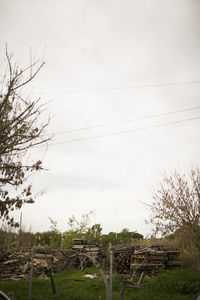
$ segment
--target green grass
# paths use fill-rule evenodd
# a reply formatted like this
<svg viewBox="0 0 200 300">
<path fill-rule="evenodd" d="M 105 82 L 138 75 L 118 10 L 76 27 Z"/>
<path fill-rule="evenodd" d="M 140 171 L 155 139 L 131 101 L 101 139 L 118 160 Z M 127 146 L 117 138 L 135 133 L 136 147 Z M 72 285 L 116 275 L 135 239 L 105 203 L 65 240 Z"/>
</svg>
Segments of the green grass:
<svg viewBox="0 0 200 300">
<path fill-rule="evenodd" d="M 105 288 L 102 279 L 100 278 L 96 269 L 92 268 L 88 268 L 83 271 L 77 270 L 71 270 L 63 274 L 58 275 L 54 275 L 55 285 L 58 289 L 59 286 L 59 295 L 53 295 L 50 279 L 43 280 L 37 279 L 33 279 L 32 300 L 105 300 Z M 152 284 L 141 288 L 127 288 L 125 292 L 124 300 L 191 300 L 196 293 L 200 290 L 200 280 L 198 280 L 197 272 L 189 269 L 180 269 L 182 270 L 165 271 L 153 278 L 146 278 L 144 282 Z M 16 282 L 0 282 L 0 289 L 7 294 L 7 293 L 12 291 L 16 297 L 17 300 L 28 300 L 28 290 L 29 282 L 27 281 L 21 280 Z M 113 300 L 119 300 L 120 276 L 113 276 Z M 99 277 L 96 279 L 88 279 L 83 276 L 88 273 L 92 274 L 96 273 Z"/>
</svg>

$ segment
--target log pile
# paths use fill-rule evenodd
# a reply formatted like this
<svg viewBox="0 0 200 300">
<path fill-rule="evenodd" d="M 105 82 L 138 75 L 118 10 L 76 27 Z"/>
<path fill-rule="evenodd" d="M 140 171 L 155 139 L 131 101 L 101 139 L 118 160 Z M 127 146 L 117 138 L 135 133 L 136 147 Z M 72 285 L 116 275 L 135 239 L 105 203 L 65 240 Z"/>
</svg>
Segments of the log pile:
<svg viewBox="0 0 200 300">
<path fill-rule="evenodd" d="M 78 254 L 85 254 L 89 257 L 91 257 L 97 261 L 102 265 L 105 258 L 105 256 L 102 251 L 98 244 L 92 244 L 85 240 L 86 239 L 82 239 L 78 238 L 80 239 L 74 239 L 74 243 L 72 247 L 73 250 Z M 87 266 L 91 266 L 92 264 L 92 263 L 88 257 L 87 259 L 87 257 L 83 255 L 79 257 L 78 258 L 80 262 L 80 269 L 83 269 Z"/>
<path fill-rule="evenodd" d="M 156 250 L 146 247 L 134 251 L 133 260 L 131 264 L 131 269 L 137 273 L 140 274 L 138 273 L 144 272 L 145 275 L 153 275 L 157 274 L 160 270 L 164 269 L 164 263 L 166 260 L 166 255 L 164 251 Z"/>
<path fill-rule="evenodd" d="M 130 272 L 130 264 L 133 256 L 134 248 L 132 247 L 121 247 L 119 248 L 115 248 L 114 251 L 114 268 L 117 273 L 122 274 L 129 274 Z"/>
<path fill-rule="evenodd" d="M 172 269 L 181 267 L 180 260 L 180 252 L 175 249 L 170 249 L 165 247 L 159 246 L 154 246 L 150 247 L 143 247 L 136 248 L 130 247 L 118 249 L 114 249 L 114 268 L 117 273 L 122 274 L 127 274 L 132 273 L 139 274 L 144 273 L 144 275 L 153 275 L 157 274 L 160 270 L 165 269 Z"/>
<path fill-rule="evenodd" d="M 80 263 L 75 254 L 70 249 L 60 250 L 55 250 L 48 247 L 43 247 L 39 248 L 36 248 L 35 251 L 33 263 L 33 270 L 34 276 L 39 277 L 46 278 L 49 273 L 49 268 L 51 268 L 55 273 L 64 271 L 70 268 L 75 268 L 79 267 Z M 23 252 L 15 253 L 0 253 L 0 280 L 7 281 L 15 281 L 21 279 L 28 279 L 30 274 L 31 260 L 31 250 Z"/>
<path fill-rule="evenodd" d="M 31 253 L 25 253 L 21 252 L 19 253 L 6 253 L 1 254 L 0 263 L 0 271 L 1 269 L 0 278 L 1 280 L 10 281 L 15 281 L 21 279 L 27 279 L 30 272 Z M 39 274 L 40 275 L 46 274 L 45 273 L 46 267 L 46 263 L 44 260 L 34 259 L 34 265 L 35 275 Z"/>
<path fill-rule="evenodd" d="M 76 252 L 75 249 L 53 249 L 50 247 L 37 247 L 34 251 L 33 270 L 34 276 L 44 278 L 48 277 L 49 273 L 49 267 L 55 273 L 63 272 L 75 268 L 84 269 L 85 267 L 93 265 L 87 257 L 79 255 L 80 249 Z M 15 281 L 21 279 L 28 279 L 30 274 L 31 260 L 31 248 L 29 251 L 25 251 L 16 253 L 0 253 L 0 280 L 7 281 Z M 103 256 L 99 248 L 91 245 L 89 245 L 85 248 L 80 251 L 94 258 L 100 262 Z"/>
<path fill-rule="evenodd" d="M 164 268 L 167 269 L 172 269 L 179 268 L 181 267 L 180 256 L 180 252 L 179 250 L 166 247 L 162 246 L 152 246 L 152 250 L 153 249 L 157 251 L 164 251 L 165 255 L 166 255 L 166 259 L 164 263 Z"/>
<path fill-rule="evenodd" d="M 76 257 L 71 249 L 53 249 L 50 247 L 39 247 L 41 248 L 36 248 L 35 253 L 36 253 L 34 257 L 43 259 L 47 262 L 49 267 L 56 273 L 65 271 L 71 268 L 77 268 L 78 266 L 77 258 Z"/>
<path fill-rule="evenodd" d="M 122 274 L 130 274 L 134 272 L 140 274 L 144 272 L 145 275 L 153 275 L 162 269 L 167 269 L 180 268 L 180 259 L 179 257 L 180 253 L 178 250 L 166 248 L 159 246 L 154 246 L 150 247 L 141 248 L 127 247 L 122 247 L 113 249 L 114 257 L 114 268 L 117 273 Z M 79 268 L 83 269 L 92 264 L 88 256 L 92 257 L 96 260 L 101 263 L 104 257 L 104 256 L 100 248 L 93 245 L 88 245 L 82 249 L 53 249 L 49 247 L 44 247 L 36 248 L 35 251 L 33 263 L 34 269 L 34 276 L 38 277 L 39 276 L 44 278 L 48 276 L 49 268 L 53 270 L 54 273 L 63 272 L 69 269 L 75 268 Z M 31 250 L 17 253 L 0 253 L 0 280 L 9 281 L 15 281 L 19 279 L 27 279 L 29 278 L 31 263 Z"/>
</svg>

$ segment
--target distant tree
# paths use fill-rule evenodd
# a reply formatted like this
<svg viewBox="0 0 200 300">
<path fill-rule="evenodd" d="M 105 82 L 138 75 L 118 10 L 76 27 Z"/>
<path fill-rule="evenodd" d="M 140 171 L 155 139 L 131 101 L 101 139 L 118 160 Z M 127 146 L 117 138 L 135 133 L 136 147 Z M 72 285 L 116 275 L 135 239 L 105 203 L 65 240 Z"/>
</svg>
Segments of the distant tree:
<svg viewBox="0 0 200 300">
<path fill-rule="evenodd" d="M 58 230 L 57 225 L 57 221 L 56 221 L 49 217 L 50 222 L 51 224 L 50 229 L 51 227 L 50 236 L 50 246 L 54 247 L 55 248 L 59 248 L 61 245 L 61 236 L 62 236 L 60 231 Z"/>
<path fill-rule="evenodd" d="M 76 219 L 74 215 L 71 216 L 68 221 L 68 225 L 70 229 L 71 230 L 75 232 L 80 235 L 81 234 L 83 234 L 87 232 L 89 228 L 89 226 L 91 222 L 90 217 L 92 213 L 93 215 L 93 211 L 88 212 L 90 213 L 82 214 L 80 220 Z"/>
<path fill-rule="evenodd" d="M 143 235 L 139 233 L 135 232 L 128 231 L 130 230 L 126 228 L 123 228 L 121 232 L 117 235 L 120 242 L 121 243 L 127 244 L 131 245 L 134 241 L 139 239 L 143 239 Z"/>
<path fill-rule="evenodd" d="M 101 234 L 102 230 L 101 224 L 95 224 L 91 227 L 91 231 L 94 233 L 96 233 Z"/>
<path fill-rule="evenodd" d="M 86 233 L 86 239 L 90 242 L 100 243 L 101 241 L 101 235 L 102 229 L 101 224 L 95 224 L 91 226 Z"/>
<path fill-rule="evenodd" d="M 130 232 L 128 228 L 124 229 L 120 232 L 119 233 L 115 232 L 110 232 L 107 234 L 105 234 L 101 235 L 101 243 L 105 251 L 111 246 L 109 245 L 115 246 L 120 244 L 123 245 L 134 245 L 136 240 L 140 240 L 143 239 L 143 235 L 139 233 L 135 232 Z"/>
<path fill-rule="evenodd" d="M 79 221 L 73 214 L 69 219 L 68 222 L 68 227 L 69 229 L 62 234 L 62 247 L 67 247 L 65 248 L 72 247 L 73 243 L 73 239 L 78 238 L 87 238 L 87 234 L 90 228 L 90 224 L 91 222 L 90 217 L 92 213 L 93 215 L 93 211 L 89 211 L 91 212 L 84 214 L 83 213 Z"/>
<path fill-rule="evenodd" d="M 46 231 L 44 232 L 39 232 L 35 233 L 35 238 L 37 247 L 38 246 L 50 246 L 51 242 L 51 231 Z"/>
<path fill-rule="evenodd" d="M 56 221 L 49 217 L 50 223 L 51 223 L 50 228 L 52 230 L 50 230 L 43 232 L 37 232 L 35 235 L 35 242 L 38 247 L 38 245 L 43 246 L 50 246 L 54 248 L 60 248 L 61 244 L 62 236 L 61 232 L 58 230 L 57 225 L 57 221 Z"/>
<path fill-rule="evenodd" d="M 172 233 L 177 232 L 182 233 L 182 239 L 185 239 L 186 242 L 192 239 L 193 245 L 197 248 L 199 260 L 200 258 L 200 170 L 197 166 L 196 168 L 192 168 L 190 172 L 186 174 L 184 173 L 182 174 L 176 171 L 170 175 L 164 174 L 162 180 L 159 184 L 159 188 L 153 195 L 153 202 L 151 206 L 152 214 L 150 221 L 155 227 L 155 232 L 160 232 L 163 236 L 167 236 Z"/>
<path fill-rule="evenodd" d="M 129 229 L 127 228 L 123 228 L 121 232 L 124 233 L 128 233 L 129 231 Z"/>
<path fill-rule="evenodd" d="M 28 159 L 30 155 L 30 150 L 36 146 L 46 143 L 49 139 L 45 134 L 45 130 L 50 120 L 41 122 L 41 115 L 45 107 L 39 104 L 39 99 L 31 100 L 26 93 L 25 88 L 35 77 L 43 66 L 44 62 L 37 61 L 29 65 L 25 68 L 21 68 L 18 63 L 13 62 L 13 56 L 9 54 L 6 48 L 7 71 L 2 73 L 0 80 L 0 168 L 0 220 L 6 220 L 9 225 L 17 227 L 19 225 L 10 214 L 13 210 L 21 208 L 24 203 L 34 203 L 34 197 L 32 193 L 32 186 L 26 179 L 35 171 L 43 170 L 41 160 Z"/>
</svg>

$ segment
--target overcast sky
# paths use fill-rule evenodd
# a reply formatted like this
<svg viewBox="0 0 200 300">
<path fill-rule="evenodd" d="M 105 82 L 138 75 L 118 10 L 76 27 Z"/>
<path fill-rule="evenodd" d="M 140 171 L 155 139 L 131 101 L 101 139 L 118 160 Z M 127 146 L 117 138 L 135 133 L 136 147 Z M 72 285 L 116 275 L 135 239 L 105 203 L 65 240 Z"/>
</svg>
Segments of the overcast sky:
<svg viewBox="0 0 200 300">
<path fill-rule="evenodd" d="M 104 232 L 120 231 L 123 227 L 146 235 L 150 233 L 150 227 L 144 224 L 150 213 L 149 208 L 143 204 L 152 202 L 151 189 L 157 185 L 163 171 L 184 170 L 190 169 L 192 165 L 200 165 L 200 141 L 199 137 L 200 105 L 200 0 L 71 0 L 34 0 L 0 0 L 0 31 L 1 67 L 5 50 L 5 42 L 18 60 L 23 66 L 29 62 L 29 48 L 34 59 L 44 57 L 46 63 L 31 87 L 31 97 L 41 97 L 41 101 L 48 102 L 47 106 L 52 119 L 48 131 L 55 136 L 49 146 L 46 155 L 43 148 L 37 149 L 37 158 L 44 157 L 44 166 L 50 170 L 32 177 L 36 192 L 46 188 L 46 193 L 37 199 L 36 203 L 23 208 L 23 224 L 35 231 L 49 230 L 49 216 L 58 222 L 59 230 L 67 230 L 67 220 L 72 215 L 79 219 L 82 214 L 93 210 L 92 223 L 101 223 Z"/>
</svg>

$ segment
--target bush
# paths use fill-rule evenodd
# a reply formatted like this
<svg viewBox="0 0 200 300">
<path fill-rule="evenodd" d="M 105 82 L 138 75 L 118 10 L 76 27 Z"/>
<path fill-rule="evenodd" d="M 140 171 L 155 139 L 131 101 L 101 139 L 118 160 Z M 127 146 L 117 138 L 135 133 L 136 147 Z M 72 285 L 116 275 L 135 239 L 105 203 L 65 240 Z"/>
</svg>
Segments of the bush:
<svg viewBox="0 0 200 300">
<path fill-rule="evenodd" d="M 161 273 L 157 275 L 153 281 L 155 291 L 161 291 L 170 295 L 174 294 L 191 295 L 195 295 L 200 289 L 200 282 L 198 279 L 198 273 L 195 271 L 191 269 L 179 269 L 175 270 L 168 270 Z"/>
</svg>

